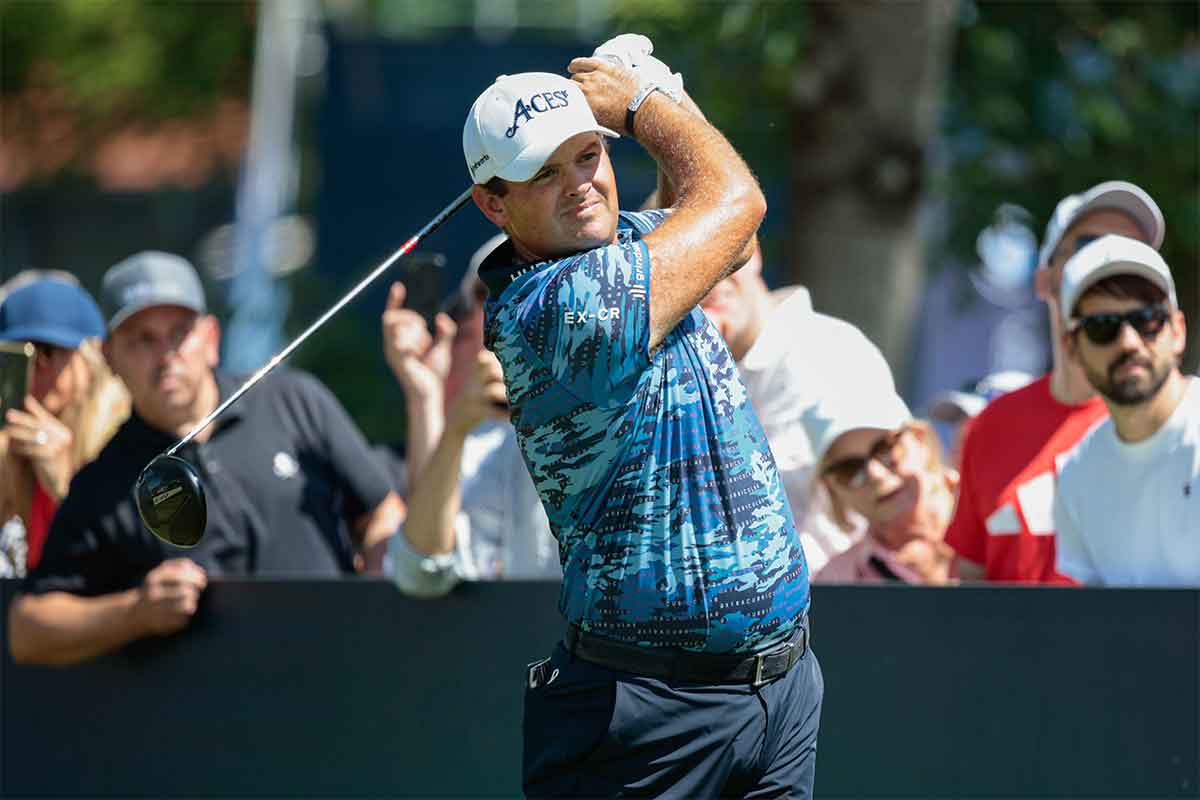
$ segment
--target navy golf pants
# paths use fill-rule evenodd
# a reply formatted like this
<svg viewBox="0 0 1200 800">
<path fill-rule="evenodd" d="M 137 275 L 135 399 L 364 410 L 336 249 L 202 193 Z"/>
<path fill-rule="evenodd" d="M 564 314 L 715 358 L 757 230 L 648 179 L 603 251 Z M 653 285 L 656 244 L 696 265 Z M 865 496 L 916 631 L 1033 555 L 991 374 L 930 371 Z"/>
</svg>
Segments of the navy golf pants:
<svg viewBox="0 0 1200 800">
<path fill-rule="evenodd" d="M 815 773 L 816 745 L 823 691 L 823 676 L 812 649 L 784 675 L 756 688 L 746 684 L 718 685 L 670 682 L 613 670 L 571 656 L 560 643 L 543 671 L 540 685 L 525 688 L 523 782 L 527 797 L 811 798 Z"/>
</svg>

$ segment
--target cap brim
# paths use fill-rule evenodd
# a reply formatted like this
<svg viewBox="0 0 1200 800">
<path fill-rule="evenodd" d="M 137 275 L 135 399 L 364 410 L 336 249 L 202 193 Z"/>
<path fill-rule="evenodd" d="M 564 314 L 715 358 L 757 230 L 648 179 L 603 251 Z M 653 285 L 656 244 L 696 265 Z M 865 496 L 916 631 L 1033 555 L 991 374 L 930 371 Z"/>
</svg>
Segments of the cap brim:
<svg viewBox="0 0 1200 800">
<path fill-rule="evenodd" d="M 184 308 L 200 314 L 206 313 L 206 308 L 173 296 L 158 298 L 149 298 L 126 306 L 117 311 L 108 321 L 108 331 L 113 331 L 129 318 L 146 309 L 161 306 L 170 306 Z"/>
<path fill-rule="evenodd" d="M 78 349 L 82 342 L 89 337 L 76 331 L 68 331 L 58 327 L 42 325 L 19 326 L 5 331 L 0 336 L 0 340 L 7 341 L 26 341 L 46 344 L 69 349 Z M 99 338 L 103 338 L 104 332 L 93 334 Z"/>
<path fill-rule="evenodd" d="M 530 180 L 545 163 L 555 150 L 570 138 L 583 133 L 597 133 L 610 138 L 620 138 L 616 132 L 603 126 L 596 125 L 563 132 L 561 136 L 533 142 L 516 156 L 508 165 L 497 171 L 496 176 L 505 180 L 515 182 L 524 182 Z"/>
</svg>

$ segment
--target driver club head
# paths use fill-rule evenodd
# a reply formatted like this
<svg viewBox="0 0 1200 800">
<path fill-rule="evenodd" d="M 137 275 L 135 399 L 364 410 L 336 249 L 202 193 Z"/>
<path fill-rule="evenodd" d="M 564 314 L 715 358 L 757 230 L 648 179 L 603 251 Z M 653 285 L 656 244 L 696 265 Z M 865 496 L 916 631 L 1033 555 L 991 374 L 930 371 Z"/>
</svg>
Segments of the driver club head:
<svg viewBox="0 0 1200 800">
<path fill-rule="evenodd" d="M 207 522 L 206 500 L 203 485 L 194 467 L 184 459 L 170 455 L 161 455 L 156 457 L 144 468 L 135 485 L 135 498 L 140 517 L 149 530 L 161 539 L 175 546 L 187 548 L 194 547 L 202 538 Z"/>
</svg>

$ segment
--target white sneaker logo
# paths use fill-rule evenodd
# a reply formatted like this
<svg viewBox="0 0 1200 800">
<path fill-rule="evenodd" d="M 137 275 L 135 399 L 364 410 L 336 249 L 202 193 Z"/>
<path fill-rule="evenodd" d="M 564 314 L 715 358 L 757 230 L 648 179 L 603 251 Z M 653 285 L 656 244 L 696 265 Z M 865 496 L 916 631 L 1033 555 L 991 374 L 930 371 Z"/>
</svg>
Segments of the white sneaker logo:
<svg viewBox="0 0 1200 800">
<path fill-rule="evenodd" d="M 296 460 L 288 453 L 281 451 L 276 453 L 273 460 L 273 472 L 278 478 L 286 480 L 295 476 L 299 470 L 299 466 Z"/>
</svg>

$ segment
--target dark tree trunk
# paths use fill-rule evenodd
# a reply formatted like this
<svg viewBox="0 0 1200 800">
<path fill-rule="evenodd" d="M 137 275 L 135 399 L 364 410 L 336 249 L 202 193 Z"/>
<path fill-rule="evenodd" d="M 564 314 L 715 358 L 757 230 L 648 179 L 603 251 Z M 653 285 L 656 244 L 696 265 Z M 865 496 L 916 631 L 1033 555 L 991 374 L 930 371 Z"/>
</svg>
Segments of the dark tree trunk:
<svg viewBox="0 0 1200 800">
<path fill-rule="evenodd" d="M 793 278 L 809 287 L 817 309 L 857 324 L 882 349 L 902 386 L 909 364 L 909 349 L 925 264 L 917 223 L 930 143 L 936 133 L 939 105 L 957 5 L 953 0 L 869 0 L 812 4 L 811 47 L 797 71 L 793 88 L 794 105 L 792 258 Z"/>
</svg>

